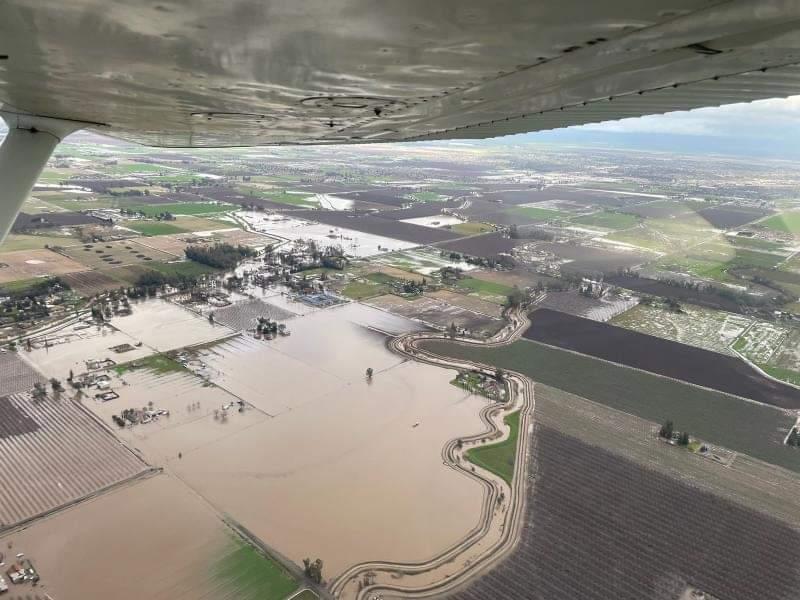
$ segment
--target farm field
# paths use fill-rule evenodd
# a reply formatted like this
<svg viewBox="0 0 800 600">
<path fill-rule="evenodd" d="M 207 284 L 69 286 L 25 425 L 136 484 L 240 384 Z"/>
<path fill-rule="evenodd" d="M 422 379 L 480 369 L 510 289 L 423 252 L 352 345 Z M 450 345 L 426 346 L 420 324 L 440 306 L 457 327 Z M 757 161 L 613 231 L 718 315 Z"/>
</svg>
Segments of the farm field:
<svg viewBox="0 0 800 600">
<path fill-rule="evenodd" d="M 30 391 L 36 382 L 46 383 L 46 378 L 34 369 L 16 353 L 10 352 L 5 353 L 0 353 L 0 396 L 7 396 L 11 394 L 26 392 Z"/>
<path fill-rule="evenodd" d="M 607 283 L 644 294 L 672 298 L 700 306 L 737 313 L 741 313 L 742 309 L 733 299 L 703 290 L 690 289 L 677 285 L 671 285 L 667 283 L 643 277 L 631 277 L 623 275 L 613 275 L 604 279 Z"/>
<path fill-rule="evenodd" d="M 466 454 L 467 459 L 477 465 L 482 467 L 499 476 L 510 485 L 513 479 L 515 458 L 519 433 L 519 411 L 505 417 L 504 422 L 510 428 L 510 433 L 507 439 L 497 443 L 469 449 Z"/>
<path fill-rule="evenodd" d="M 785 409 L 800 409 L 800 390 L 782 385 L 762 376 L 748 365 L 739 359 L 623 328 L 546 309 L 539 309 L 531 314 L 531 327 L 524 334 L 527 339 L 573 351 L 724 392 L 741 396 Z"/>
<path fill-rule="evenodd" d="M 559 211 L 542 208 L 531 206 L 515 206 L 513 209 L 513 213 L 533 222 L 548 221 L 568 216 L 568 214 Z"/>
<path fill-rule="evenodd" d="M 542 384 L 535 384 L 537 422 L 589 444 L 623 456 L 667 476 L 731 500 L 753 510 L 781 519 L 800 530 L 800 480 L 794 472 L 780 468 L 739 453 L 731 462 L 719 462 L 712 457 L 715 453 L 730 454 L 730 450 L 710 445 L 712 456 L 706 457 L 664 443 L 657 434 L 661 424 L 641 418 Z"/>
<path fill-rule="evenodd" d="M 634 226 L 640 221 L 637 217 L 629 214 L 609 211 L 603 211 L 596 213 L 578 217 L 571 220 L 571 223 L 587 226 L 599 227 L 612 230 L 626 229 Z"/>
<path fill-rule="evenodd" d="M 667 218 L 697 211 L 698 205 L 694 203 L 687 203 L 678 201 L 664 200 L 656 200 L 656 201 L 625 207 L 621 209 L 624 213 L 645 218 Z"/>
<path fill-rule="evenodd" d="M 106 273 L 99 271 L 84 271 L 80 272 L 66 274 L 60 277 L 73 290 L 78 294 L 84 297 L 95 295 L 104 291 L 119 288 L 122 284 L 121 280 L 117 279 Z"/>
<path fill-rule="evenodd" d="M 712 279 L 720 281 L 738 281 L 731 271 L 745 269 L 771 269 L 786 259 L 783 255 L 738 248 L 728 244 L 719 242 L 713 242 L 695 247 L 688 254 L 672 255 L 665 257 L 652 266 L 680 273 L 688 273 L 699 277 Z"/>
<path fill-rule="evenodd" d="M 57 235 L 40 235 L 18 234 L 9 234 L 0 247 L 0 253 L 12 252 L 26 250 L 43 249 L 47 246 L 60 246 L 76 243 L 76 238 L 68 235 L 63 236 Z"/>
<path fill-rule="evenodd" d="M 124 486 L 38 522 L 23 530 L 4 535 L 0 540 L 31 558 L 40 574 L 39 594 L 23 596 L 29 598 L 53 597 L 62 600 L 140 600 L 146 598 L 157 600 L 282 600 L 300 587 L 296 579 L 281 566 L 247 544 L 225 524 L 211 508 L 175 478 L 162 474 Z M 108 545 L 109 538 L 125 543 Z"/>
<path fill-rule="evenodd" d="M 152 236 L 186 232 L 187 230 L 171 223 L 150 221 L 128 221 L 122 223 L 122 226 L 135 231 L 144 235 Z"/>
<path fill-rule="evenodd" d="M 789 233 L 795 236 L 800 235 L 800 211 L 791 211 L 778 214 L 773 216 L 758 223 L 767 228 L 777 231 Z"/>
<path fill-rule="evenodd" d="M 649 219 L 632 228 L 610 234 L 608 239 L 626 243 L 645 249 L 666 253 L 675 252 L 719 236 L 715 229 L 700 216 L 692 214 L 673 218 L 657 218 Z"/>
<path fill-rule="evenodd" d="M 128 207 L 129 209 L 143 213 L 147 216 L 153 217 L 166 212 L 176 215 L 198 215 L 228 212 L 237 208 L 236 206 L 229 204 L 222 204 L 214 202 L 180 202 L 182 203 L 162 204 L 141 204 Z"/>
<path fill-rule="evenodd" d="M 546 426 L 536 424 L 530 456 L 537 476 L 529 486 L 529 496 L 520 543 L 506 560 L 452 598 L 459 600 L 479 600 L 496 596 L 542 600 L 563 597 L 604 600 L 611 598 L 622 600 L 675 600 L 689 584 L 730 600 L 748 600 L 759 597 L 789 599 L 794 595 L 797 583 L 796 565 L 800 562 L 800 533 L 789 525 L 652 470 L 615 453 L 591 445 Z M 664 535 L 680 519 L 682 535 Z"/>
<path fill-rule="evenodd" d="M 702 208 L 696 212 L 710 223 L 709 224 L 718 229 L 729 229 L 738 227 L 756 220 L 764 216 L 768 212 L 760 209 L 737 206 L 719 206 L 715 207 Z"/>
<path fill-rule="evenodd" d="M 113 320 L 114 327 L 132 338 L 142 342 L 146 346 L 160 352 L 165 352 L 180 347 L 206 343 L 232 334 L 233 330 L 221 324 L 211 324 L 207 317 L 198 315 L 182 307 L 162 299 L 153 299 L 134 304 L 132 315 L 118 317 Z"/>
<path fill-rule="evenodd" d="M 170 254 L 142 245 L 133 240 L 89 243 L 66 247 L 61 250 L 64 255 L 82 264 L 87 268 L 96 269 L 106 269 L 114 267 L 137 265 L 145 265 L 151 262 L 162 262 L 175 259 L 174 255 Z"/>
<path fill-rule="evenodd" d="M 415 249 L 389 253 L 372 258 L 372 261 L 391 266 L 400 269 L 426 275 L 430 275 L 443 267 L 449 266 L 468 272 L 475 270 L 476 266 L 465 262 L 450 260 L 449 256 L 443 256 L 441 251 L 435 251 L 427 249 Z"/>
<path fill-rule="evenodd" d="M 800 329 L 796 328 L 792 328 L 784 339 L 783 343 L 772 356 L 771 360 L 771 364 L 777 367 L 796 371 L 800 371 Z"/>
<path fill-rule="evenodd" d="M 402 241 L 417 245 L 429 244 L 453 239 L 459 237 L 457 233 L 438 228 L 427 227 L 367 214 L 355 216 L 349 213 L 340 211 L 308 211 L 302 210 L 291 213 L 293 217 L 321 223 L 328 226 L 344 228 Z"/>
<path fill-rule="evenodd" d="M 60 275 L 88 270 L 87 266 L 77 261 L 47 249 L 39 250 L 25 250 L 0 253 L 0 284 L 46 276 Z"/>
<path fill-rule="evenodd" d="M 503 233 L 497 232 L 493 232 L 457 240 L 437 243 L 436 247 L 448 251 L 476 257 L 495 257 L 500 254 L 509 254 L 515 247 L 521 243 L 521 240 L 516 240 L 505 237 Z"/>
<path fill-rule="evenodd" d="M 497 283 L 481 279 L 471 277 L 467 277 L 456 281 L 456 287 L 468 293 L 474 294 L 482 299 L 500 304 L 505 303 L 509 294 L 513 291 L 513 288 Z"/>
<path fill-rule="evenodd" d="M 250 299 L 222 308 L 213 311 L 215 321 L 223 324 L 236 331 L 247 330 L 255 330 L 259 317 L 266 317 L 273 320 L 283 321 L 297 315 L 280 307 L 271 304 L 260 299 Z"/>
<path fill-rule="evenodd" d="M 386 294 L 370 298 L 367 304 L 413 320 L 427 324 L 443 331 L 453 324 L 458 328 L 470 332 L 479 337 L 489 337 L 501 329 L 503 325 L 502 321 L 453 303 L 448 299 L 444 299 L 439 296 L 427 295 L 412 300 L 408 300 L 391 294 Z"/>
<path fill-rule="evenodd" d="M 776 324 L 763 321 L 756 321 L 737 339 L 733 346 L 734 350 L 754 362 L 759 363 L 768 363 L 789 334 L 789 330 Z"/>
<path fill-rule="evenodd" d="M 503 309 L 502 306 L 496 303 L 483 300 L 474 296 L 447 290 L 441 290 L 426 294 L 427 296 L 441 300 L 455 306 L 458 306 L 474 312 L 483 314 L 495 318 L 501 318 Z"/>
<path fill-rule="evenodd" d="M 554 291 L 548 292 L 544 299 L 538 302 L 536 306 L 542 308 L 546 308 L 602 322 L 608 321 L 618 314 L 635 305 L 638 301 L 635 297 L 625 298 L 608 294 L 600 299 L 583 296 L 578 290 L 569 290 L 567 291 Z"/>
<path fill-rule="evenodd" d="M 640 250 L 632 250 L 612 249 L 594 246 L 584 246 L 572 243 L 557 243 L 549 242 L 536 245 L 537 250 L 550 252 L 563 259 L 570 261 L 562 265 L 562 271 L 566 271 L 586 273 L 603 273 L 607 274 L 616 273 L 620 268 L 627 269 L 652 260 L 653 256 Z"/>
<path fill-rule="evenodd" d="M 423 348 L 438 354 L 473 360 L 526 374 L 535 381 L 594 401 L 660 424 L 669 418 L 698 438 L 800 473 L 800 454 L 783 445 L 783 440 L 795 418 L 779 409 L 742 400 L 717 392 L 703 389 L 647 373 L 608 363 L 522 339 L 509 346 L 497 348 L 475 348 L 444 341 L 423 343 Z"/>
<path fill-rule="evenodd" d="M 614 325 L 630 329 L 654 336 L 729 355 L 735 354 L 730 347 L 739 335 L 752 323 L 752 319 L 738 314 L 713 310 L 686 304 L 682 305 L 681 312 L 672 311 L 660 304 L 648 305 L 640 304 L 615 317 L 612 321 Z"/>
<path fill-rule="evenodd" d="M 83 409 L 65 397 L 50 396 L 35 403 L 27 391 L 0 397 L 0 467 L 4 473 L 3 492 L 4 501 L 0 506 L 0 531 L 134 477 L 146 471 L 147 467 L 143 462 L 94 421 Z"/>
<path fill-rule="evenodd" d="M 494 230 L 494 226 L 480 222 L 464 222 L 462 223 L 454 224 L 449 226 L 449 229 L 457 233 L 465 235 L 472 235 L 490 232 Z"/>
</svg>

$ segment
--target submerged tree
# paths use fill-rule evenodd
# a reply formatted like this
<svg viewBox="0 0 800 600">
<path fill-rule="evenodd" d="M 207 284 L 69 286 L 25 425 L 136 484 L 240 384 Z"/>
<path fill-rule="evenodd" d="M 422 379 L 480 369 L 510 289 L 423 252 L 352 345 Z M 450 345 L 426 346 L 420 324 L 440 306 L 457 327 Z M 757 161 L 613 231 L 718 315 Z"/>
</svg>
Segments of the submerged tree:
<svg viewBox="0 0 800 600">
<path fill-rule="evenodd" d="M 453 322 L 452 321 L 448 329 L 448 334 L 450 338 L 455 338 L 457 333 L 457 329 L 455 323 Z"/>
<path fill-rule="evenodd" d="M 667 420 L 661 427 L 659 431 L 659 436 L 666 439 L 672 439 L 674 431 L 674 425 L 671 420 Z"/>
<path fill-rule="evenodd" d="M 37 400 L 43 399 L 46 395 L 46 389 L 43 383 L 39 382 L 34 382 L 34 388 L 32 394 L 33 398 Z"/>
<path fill-rule="evenodd" d="M 312 562 L 308 557 L 303 560 L 305 575 L 318 584 L 322 584 L 322 574 L 323 562 L 319 558 Z"/>
<path fill-rule="evenodd" d="M 367 379 L 372 379 L 373 374 L 373 370 L 371 367 L 366 369 L 366 375 Z"/>
</svg>

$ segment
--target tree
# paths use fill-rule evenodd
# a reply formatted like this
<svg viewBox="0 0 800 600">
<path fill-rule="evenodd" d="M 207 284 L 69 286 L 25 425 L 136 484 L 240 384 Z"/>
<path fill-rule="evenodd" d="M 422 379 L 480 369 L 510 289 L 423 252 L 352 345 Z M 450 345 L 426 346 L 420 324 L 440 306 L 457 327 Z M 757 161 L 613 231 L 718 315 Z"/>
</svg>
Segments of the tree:
<svg viewBox="0 0 800 600">
<path fill-rule="evenodd" d="M 60 392 L 64 390 L 64 389 L 60 381 L 56 378 L 51 378 L 50 381 L 51 386 L 54 393 Z"/>
<path fill-rule="evenodd" d="M 513 290 L 508 294 L 506 302 L 506 307 L 512 308 L 520 306 L 525 299 L 525 294 L 516 286 L 514 286 Z"/>
<path fill-rule="evenodd" d="M 503 369 L 498 367 L 495 372 L 495 377 L 499 382 L 503 382 L 505 379 L 505 373 Z"/>
<path fill-rule="evenodd" d="M 671 420 L 667 420 L 661 427 L 659 431 L 659 436 L 666 439 L 672 439 L 673 434 L 674 430 L 674 425 Z"/>
<path fill-rule="evenodd" d="M 366 375 L 367 379 L 372 379 L 373 374 L 373 370 L 371 367 L 366 369 Z"/>
<path fill-rule="evenodd" d="M 453 322 L 452 321 L 448 329 L 448 334 L 451 339 L 456 337 L 457 333 L 457 329 L 455 323 Z"/>
<path fill-rule="evenodd" d="M 319 558 L 312 562 L 308 557 L 303 560 L 305 575 L 318 584 L 322 584 L 322 574 L 323 562 Z"/>
<path fill-rule="evenodd" d="M 39 382 L 34 382 L 34 388 L 32 394 L 34 399 L 39 400 L 43 399 L 46 395 L 46 389 L 43 383 Z"/>
<path fill-rule="evenodd" d="M 688 432 L 683 431 L 680 435 L 679 440 L 679 445 L 684 446 L 688 446 L 690 442 L 690 437 L 688 433 Z"/>
<path fill-rule="evenodd" d="M 68 379 L 68 381 L 72 381 L 74 377 L 73 371 L 74 370 L 70 369 Z"/>
</svg>

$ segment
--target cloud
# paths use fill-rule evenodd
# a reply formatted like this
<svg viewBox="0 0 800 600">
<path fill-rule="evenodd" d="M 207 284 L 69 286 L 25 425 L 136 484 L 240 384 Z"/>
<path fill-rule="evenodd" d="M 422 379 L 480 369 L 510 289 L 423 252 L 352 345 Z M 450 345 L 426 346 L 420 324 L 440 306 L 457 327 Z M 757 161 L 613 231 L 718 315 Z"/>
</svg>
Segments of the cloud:
<svg viewBox="0 0 800 600">
<path fill-rule="evenodd" d="M 772 99 L 685 111 L 585 125 L 574 129 L 590 131 L 621 133 L 667 133 L 681 135 L 724 137 L 784 137 L 791 131 L 800 131 L 800 95 L 782 99 Z"/>
</svg>

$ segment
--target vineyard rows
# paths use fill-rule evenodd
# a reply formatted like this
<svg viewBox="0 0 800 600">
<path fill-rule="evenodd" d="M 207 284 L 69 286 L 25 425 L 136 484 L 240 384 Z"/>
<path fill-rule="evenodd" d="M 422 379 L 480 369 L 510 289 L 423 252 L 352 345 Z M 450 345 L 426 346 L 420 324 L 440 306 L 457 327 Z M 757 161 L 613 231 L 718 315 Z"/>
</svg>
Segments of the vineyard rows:
<svg viewBox="0 0 800 600">
<path fill-rule="evenodd" d="M 651 470 L 618 455 L 584 443 L 538 424 L 533 437 L 531 469 L 535 477 L 529 485 L 529 495 L 521 541 L 509 558 L 467 588 L 452 596 L 458 600 L 481 600 L 487 598 L 542 600 L 562 598 L 633 600 L 675 600 L 689 584 L 726 600 L 796 600 L 800 586 L 800 533 L 788 525 Z"/>
<path fill-rule="evenodd" d="M 39 401 L 34 401 L 28 393 L 5 397 L 0 405 L 0 420 L 7 424 L 13 422 L 18 423 L 16 428 L 9 428 L 0 438 L 0 530 L 73 501 L 142 472 L 148 467 L 100 426 L 80 407 L 65 398 L 58 400 L 49 397 Z"/>
</svg>

